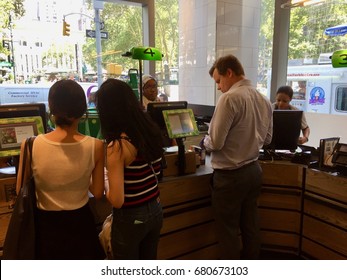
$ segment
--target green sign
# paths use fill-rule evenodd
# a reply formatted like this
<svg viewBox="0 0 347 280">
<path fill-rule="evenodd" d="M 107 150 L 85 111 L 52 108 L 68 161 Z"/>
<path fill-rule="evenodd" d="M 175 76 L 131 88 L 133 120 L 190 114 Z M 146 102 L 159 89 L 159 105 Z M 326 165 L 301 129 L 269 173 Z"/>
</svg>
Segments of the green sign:
<svg viewBox="0 0 347 280">
<path fill-rule="evenodd" d="M 332 56 L 332 66 L 335 68 L 343 67 L 347 67 L 347 49 L 343 49 L 345 50 L 339 50 L 334 52 Z"/>
<path fill-rule="evenodd" d="M 156 48 L 150 47 L 133 47 L 130 52 L 131 52 L 131 58 L 135 59 L 144 60 L 154 60 L 161 61 L 163 56 L 161 52 Z"/>
</svg>

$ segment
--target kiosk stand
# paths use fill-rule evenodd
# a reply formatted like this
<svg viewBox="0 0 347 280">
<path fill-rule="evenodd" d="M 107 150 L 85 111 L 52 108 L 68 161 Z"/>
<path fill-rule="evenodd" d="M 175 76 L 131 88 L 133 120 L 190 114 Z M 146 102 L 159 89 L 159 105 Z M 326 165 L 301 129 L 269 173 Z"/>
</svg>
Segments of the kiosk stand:
<svg viewBox="0 0 347 280">
<path fill-rule="evenodd" d="M 176 139 L 177 144 L 178 148 L 178 155 L 177 159 L 178 175 L 181 176 L 185 174 L 186 168 L 186 155 L 184 141 L 185 138 L 191 136 L 199 135 L 199 132 L 197 126 L 192 109 L 179 109 L 175 110 L 165 110 L 162 112 L 169 137 L 172 139 Z"/>
<path fill-rule="evenodd" d="M 185 152 L 184 138 L 176 138 L 176 140 L 178 147 L 178 164 L 177 162 L 178 168 L 178 175 L 181 176 L 185 174 L 186 165 Z"/>
</svg>

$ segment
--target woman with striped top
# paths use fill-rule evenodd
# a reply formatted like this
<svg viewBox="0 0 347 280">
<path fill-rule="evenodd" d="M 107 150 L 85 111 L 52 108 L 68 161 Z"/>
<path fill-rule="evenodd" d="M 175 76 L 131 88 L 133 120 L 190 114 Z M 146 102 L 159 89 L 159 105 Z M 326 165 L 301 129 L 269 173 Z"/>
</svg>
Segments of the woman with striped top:
<svg viewBox="0 0 347 280">
<path fill-rule="evenodd" d="M 162 209 L 159 198 L 158 177 L 161 172 L 161 158 L 163 153 L 160 130 L 150 118 L 142 109 L 130 86 L 125 82 L 114 79 L 108 79 L 101 86 L 96 95 L 96 104 L 100 120 L 102 134 L 107 143 L 107 162 L 106 166 L 108 174 L 109 186 L 106 190 L 106 195 L 113 207 L 113 221 L 111 229 L 111 244 L 114 259 L 156 259 L 157 249 L 162 222 Z"/>
</svg>

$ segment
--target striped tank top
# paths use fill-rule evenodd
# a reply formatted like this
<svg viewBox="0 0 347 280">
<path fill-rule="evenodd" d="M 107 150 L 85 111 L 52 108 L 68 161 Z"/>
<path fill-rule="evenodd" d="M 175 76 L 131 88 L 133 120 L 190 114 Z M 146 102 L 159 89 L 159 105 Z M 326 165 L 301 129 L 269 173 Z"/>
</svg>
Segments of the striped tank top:
<svg viewBox="0 0 347 280">
<path fill-rule="evenodd" d="M 157 178 L 161 171 L 161 158 L 158 159 L 149 164 L 145 161 L 137 157 L 131 164 L 125 167 L 124 172 L 124 187 L 125 199 L 122 208 L 127 208 L 140 206 L 147 202 L 148 202 L 159 197 L 159 193 L 158 182 Z"/>
</svg>

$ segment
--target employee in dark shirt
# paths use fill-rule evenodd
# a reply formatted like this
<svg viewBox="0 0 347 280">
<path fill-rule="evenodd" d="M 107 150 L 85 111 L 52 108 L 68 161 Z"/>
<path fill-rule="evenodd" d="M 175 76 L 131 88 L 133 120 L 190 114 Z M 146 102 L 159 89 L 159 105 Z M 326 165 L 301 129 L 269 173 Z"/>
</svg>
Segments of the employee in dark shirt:
<svg viewBox="0 0 347 280">
<path fill-rule="evenodd" d="M 299 109 L 292 105 L 290 103 L 292 99 L 293 95 L 293 89 L 289 86 L 282 86 L 278 88 L 276 95 L 276 102 L 272 104 L 274 110 L 299 110 Z M 304 144 L 308 142 L 309 141 L 310 129 L 307 123 L 305 116 L 303 112 L 301 123 L 302 136 L 300 138 L 299 136 L 298 144 Z"/>
</svg>

